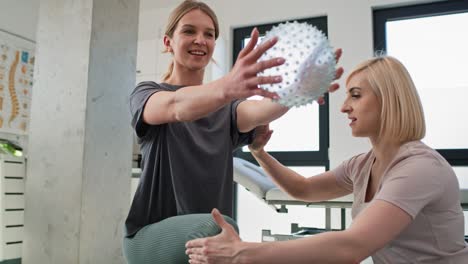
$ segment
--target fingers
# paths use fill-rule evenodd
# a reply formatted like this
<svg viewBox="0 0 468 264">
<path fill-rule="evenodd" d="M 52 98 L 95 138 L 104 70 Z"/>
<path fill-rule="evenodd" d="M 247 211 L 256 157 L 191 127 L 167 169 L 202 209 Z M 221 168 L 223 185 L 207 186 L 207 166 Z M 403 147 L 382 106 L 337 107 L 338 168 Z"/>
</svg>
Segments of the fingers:
<svg viewBox="0 0 468 264">
<path fill-rule="evenodd" d="M 344 73 L 344 69 L 341 67 L 339 67 L 335 72 L 335 77 L 334 79 L 336 80 L 340 78 L 341 78 L 342 74 Z"/>
<path fill-rule="evenodd" d="M 212 210 L 212 215 L 215 221 L 222 229 L 221 233 L 214 237 L 212 238 L 218 239 L 217 241 L 223 243 L 227 243 L 232 239 L 236 240 L 240 240 L 239 236 L 238 236 L 237 232 L 232 225 L 228 223 L 217 209 L 216 208 Z M 219 240 L 221 238 L 223 238 L 223 240 Z"/>
<path fill-rule="evenodd" d="M 203 255 L 203 251 L 201 249 L 197 249 L 197 251 L 193 250 L 187 250 L 185 254 L 189 256 L 189 263 L 195 264 L 202 263 L 207 263 L 207 257 Z"/>
<path fill-rule="evenodd" d="M 266 139 L 269 136 L 267 135 L 273 131 L 269 129 L 269 124 L 266 125 L 261 125 L 257 127 L 256 126 L 255 133 L 255 139 L 259 139 L 264 138 Z"/>
<path fill-rule="evenodd" d="M 245 56 L 245 59 L 251 62 L 254 62 L 258 60 L 261 56 L 263 54 L 269 49 L 275 45 L 278 41 L 278 37 L 274 37 L 266 41 L 257 47 L 255 49 Z"/>
<path fill-rule="evenodd" d="M 188 255 L 199 256 L 203 255 L 206 250 L 206 249 L 199 247 L 197 248 L 187 248 L 185 252 L 187 256 Z"/>
<path fill-rule="evenodd" d="M 247 85 L 250 87 L 256 87 L 259 85 L 268 84 L 281 83 L 282 81 L 282 77 L 280 76 L 257 76 L 251 78 L 247 81 Z"/>
<path fill-rule="evenodd" d="M 205 256 L 206 250 L 206 246 L 208 242 L 208 238 L 202 238 L 198 239 L 192 240 L 186 243 L 185 248 L 186 246 L 185 254 L 189 256 L 190 260 L 189 259 L 189 263 L 206 263 L 206 254 Z"/>
<path fill-rule="evenodd" d="M 281 83 L 282 81 L 282 76 L 279 75 L 275 76 L 258 76 L 257 74 L 269 68 L 281 65 L 286 61 L 282 58 L 276 58 L 256 63 L 250 67 L 247 71 L 247 75 L 251 75 L 252 76 L 247 82 L 248 87 L 252 87 L 252 91 L 253 95 L 258 95 L 269 98 L 275 99 L 279 98 L 276 93 L 272 93 L 259 88 L 258 87 L 259 85 Z"/>
<path fill-rule="evenodd" d="M 276 100 L 280 98 L 279 97 L 276 93 L 269 92 L 260 88 L 255 88 L 251 90 L 252 94 L 250 95 L 256 95 L 272 99 Z"/>
<path fill-rule="evenodd" d="M 319 105 L 321 105 L 325 104 L 325 100 L 324 97 L 319 97 L 317 101 Z"/>
<path fill-rule="evenodd" d="M 257 28 L 254 28 L 251 33 L 251 38 L 247 45 L 242 49 L 238 56 L 238 60 L 239 59 L 245 56 L 251 52 L 254 48 L 256 45 L 258 41 L 259 33 Z"/>
<path fill-rule="evenodd" d="M 203 247 L 206 243 L 207 238 L 200 238 L 192 240 L 191 240 L 186 243 L 186 248 L 198 248 Z"/>
<path fill-rule="evenodd" d="M 270 68 L 274 67 L 279 66 L 285 63 L 285 59 L 283 58 L 274 58 L 268 60 L 260 61 L 256 63 L 249 67 L 249 71 L 252 72 L 258 73 Z"/>
<path fill-rule="evenodd" d="M 340 59 L 342 55 L 342 50 L 343 49 L 339 48 L 335 50 L 335 59 L 337 63 L 338 63 L 338 62 Z"/>
<path fill-rule="evenodd" d="M 337 80 L 341 78 L 344 72 L 344 71 L 343 67 L 339 67 L 335 72 L 335 75 L 334 80 Z M 335 59 L 337 64 L 342 55 L 342 49 L 340 48 L 336 50 L 335 51 Z M 328 90 L 330 92 L 334 92 L 339 89 L 339 85 L 338 83 L 335 83 L 331 84 Z M 322 105 L 326 102 L 325 101 L 323 97 L 321 97 L 316 101 L 320 104 L 318 105 Z"/>
<path fill-rule="evenodd" d="M 273 132 L 273 130 L 269 130 L 266 135 L 265 138 L 265 140 L 267 143 L 270 139 Z"/>
<path fill-rule="evenodd" d="M 235 232 L 233 227 L 227 222 L 218 210 L 219 209 L 214 208 L 211 213 L 214 220 L 223 231 L 226 230 L 233 231 Z"/>
<path fill-rule="evenodd" d="M 328 88 L 329 92 L 334 92 L 339 89 L 339 84 L 337 83 L 332 83 L 334 84 L 330 85 L 329 90 Z"/>
<path fill-rule="evenodd" d="M 188 255 L 190 259 L 189 258 L 189 263 L 192 264 L 197 264 L 208 263 L 206 259 L 206 257 L 199 255 L 191 254 L 189 255 Z"/>
<path fill-rule="evenodd" d="M 223 216 L 221 214 L 218 209 L 214 208 L 211 213 L 212 216 L 214 220 L 218 225 L 220 228 L 224 229 L 230 226 L 225 220 Z"/>
</svg>

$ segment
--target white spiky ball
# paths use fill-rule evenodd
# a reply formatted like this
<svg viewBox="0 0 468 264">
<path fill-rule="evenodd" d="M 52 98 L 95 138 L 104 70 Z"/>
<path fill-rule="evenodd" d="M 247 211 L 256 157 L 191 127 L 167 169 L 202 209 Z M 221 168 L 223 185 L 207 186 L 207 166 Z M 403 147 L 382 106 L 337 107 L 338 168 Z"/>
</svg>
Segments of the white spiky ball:
<svg viewBox="0 0 468 264">
<path fill-rule="evenodd" d="M 336 64 L 334 52 L 325 35 L 316 27 L 306 23 L 290 22 L 286 22 L 274 27 L 267 32 L 262 42 L 264 42 L 275 36 L 279 38 L 278 43 L 272 48 L 262 55 L 259 61 L 271 59 L 277 57 L 282 57 L 287 60 L 283 65 L 265 70 L 258 75 L 267 76 L 281 75 L 283 79 L 282 83 L 260 85 L 261 88 L 271 92 L 276 92 L 280 97 L 277 102 L 288 107 L 305 105 L 311 103 L 328 91 L 328 88 L 334 79 Z"/>
</svg>

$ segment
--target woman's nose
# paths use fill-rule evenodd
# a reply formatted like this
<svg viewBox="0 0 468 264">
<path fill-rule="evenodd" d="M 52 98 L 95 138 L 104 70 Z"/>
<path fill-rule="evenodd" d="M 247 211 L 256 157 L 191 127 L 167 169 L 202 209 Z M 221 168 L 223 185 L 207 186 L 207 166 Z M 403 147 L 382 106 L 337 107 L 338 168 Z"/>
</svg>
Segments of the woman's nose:
<svg viewBox="0 0 468 264">
<path fill-rule="evenodd" d="M 347 113 L 351 111 L 351 107 L 348 105 L 346 101 L 345 101 L 341 107 L 341 112 L 343 113 Z"/>
<path fill-rule="evenodd" d="M 194 43 L 200 45 L 205 45 L 206 43 L 205 36 L 204 38 L 203 34 L 197 34 L 194 40 Z"/>
</svg>

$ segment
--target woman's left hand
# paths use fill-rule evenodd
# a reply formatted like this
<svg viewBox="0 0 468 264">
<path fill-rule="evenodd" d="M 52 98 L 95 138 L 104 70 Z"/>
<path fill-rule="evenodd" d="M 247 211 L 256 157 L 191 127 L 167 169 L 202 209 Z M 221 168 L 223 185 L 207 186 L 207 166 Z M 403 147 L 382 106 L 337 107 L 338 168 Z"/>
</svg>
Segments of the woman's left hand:
<svg viewBox="0 0 468 264">
<path fill-rule="evenodd" d="M 236 263 L 236 256 L 238 252 L 238 245 L 242 242 L 238 234 L 230 224 L 226 222 L 220 213 L 217 209 L 213 209 L 212 214 L 215 221 L 222 230 L 221 233 L 213 237 L 203 238 L 192 240 L 186 243 L 186 254 L 190 257 L 189 263 L 194 264 L 213 264 L 232 263 Z"/>
<path fill-rule="evenodd" d="M 255 137 L 253 141 L 250 145 L 248 145 L 249 150 L 254 154 L 264 150 L 265 145 L 267 144 L 270 139 L 273 132 L 274 131 L 269 129 L 269 124 L 265 125 L 258 126 L 255 130 Z"/>
</svg>

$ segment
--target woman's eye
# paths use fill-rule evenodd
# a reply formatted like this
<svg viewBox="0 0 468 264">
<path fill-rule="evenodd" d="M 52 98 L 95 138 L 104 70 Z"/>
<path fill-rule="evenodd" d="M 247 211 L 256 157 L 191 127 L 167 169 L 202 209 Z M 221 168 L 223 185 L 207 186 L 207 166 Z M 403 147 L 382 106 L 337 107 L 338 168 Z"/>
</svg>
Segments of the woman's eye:
<svg viewBox="0 0 468 264">
<path fill-rule="evenodd" d="M 358 94 L 352 94 L 351 97 L 356 98 L 360 98 L 360 95 Z"/>
<path fill-rule="evenodd" d="M 214 34 L 210 32 L 208 33 L 205 34 L 205 35 L 210 38 L 213 38 L 214 36 Z"/>
</svg>

